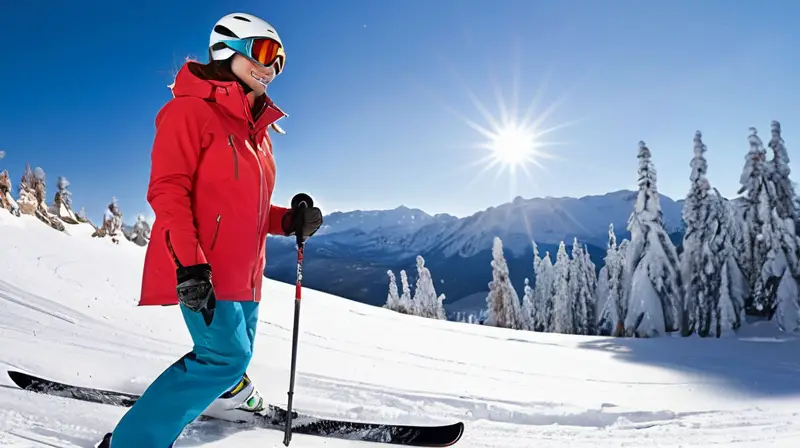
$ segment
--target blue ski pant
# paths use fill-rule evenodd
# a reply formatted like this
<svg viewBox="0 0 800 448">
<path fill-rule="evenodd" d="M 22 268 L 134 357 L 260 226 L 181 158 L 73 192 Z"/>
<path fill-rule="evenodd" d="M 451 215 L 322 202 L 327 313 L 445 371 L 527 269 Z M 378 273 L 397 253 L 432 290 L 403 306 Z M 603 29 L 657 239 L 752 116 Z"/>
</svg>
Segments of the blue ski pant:
<svg viewBox="0 0 800 448">
<path fill-rule="evenodd" d="M 112 448 L 167 448 L 172 446 L 185 427 L 202 414 L 210 404 L 240 381 L 251 359 L 258 317 L 258 302 L 217 301 L 212 323 L 207 327 L 202 315 L 180 305 L 183 317 L 193 340 L 193 349 L 165 370 L 149 387 L 123 417 L 113 431 L 111 442 Z"/>
</svg>

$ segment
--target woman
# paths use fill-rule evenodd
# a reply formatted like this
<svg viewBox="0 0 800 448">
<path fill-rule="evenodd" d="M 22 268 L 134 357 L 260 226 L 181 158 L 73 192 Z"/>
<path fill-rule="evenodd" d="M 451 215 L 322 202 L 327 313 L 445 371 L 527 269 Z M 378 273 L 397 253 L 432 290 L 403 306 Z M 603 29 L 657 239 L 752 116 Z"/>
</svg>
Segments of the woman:
<svg viewBox="0 0 800 448">
<path fill-rule="evenodd" d="M 265 261 L 266 234 L 290 236 L 301 232 L 304 239 L 314 234 L 322 224 L 321 211 L 315 207 L 293 210 L 270 204 L 276 173 L 268 127 L 279 130 L 275 122 L 286 115 L 266 96 L 266 87 L 284 69 L 285 55 L 279 35 L 269 23 L 250 14 L 234 13 L 221 18 L 211 33 L 208 65 L 189 61 L 179 72 L 172 87 L 174 97 L 161 109 L 156 119 L 157 130 L 152 150 L 152 166 L 147 198 L 157 215 L 145 259 L 140 305 L 179 305 L 195 347 L 163 372 L 98 446 L 118 448 L 170 447 L 187 425 L 204 412 L 219 414 L 258 411 L 264 408 L 245 372 L 252 355 Z"/>
</svg>

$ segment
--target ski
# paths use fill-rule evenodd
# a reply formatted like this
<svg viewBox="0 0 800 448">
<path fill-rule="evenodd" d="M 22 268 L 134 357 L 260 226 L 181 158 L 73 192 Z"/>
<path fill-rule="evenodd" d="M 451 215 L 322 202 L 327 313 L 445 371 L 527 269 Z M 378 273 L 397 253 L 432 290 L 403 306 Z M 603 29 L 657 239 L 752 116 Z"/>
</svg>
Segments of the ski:
<svg viewBox="0 0 800 448">
<path fill-rule="evenodd" d="M 463 434 L 464 426 L 463 422 L 434 426 L 401 425 L 377 423 L 356 422 L 323 418 L 292 411 L 292 433 L 306 435 L 419 447 L 448 447 L 458 442 Z M 50 380 L 17 371 L 7 371 L 8 375 L 17 386 L 24 390 L 49 395 L 114 406 L 131 407 L 140 395 L 74 385 Z M 199 420 L 210 421 L 214 420 L 237 425 L 244 425 L 269 429 L 283 430 L 287 416 L 287 411 L 275 405 L 269 405 L 264 413 L 253 414 L 252 419 L 239 422 L 234 422 L 211 416 L 203 415 Z"/>
</svg>

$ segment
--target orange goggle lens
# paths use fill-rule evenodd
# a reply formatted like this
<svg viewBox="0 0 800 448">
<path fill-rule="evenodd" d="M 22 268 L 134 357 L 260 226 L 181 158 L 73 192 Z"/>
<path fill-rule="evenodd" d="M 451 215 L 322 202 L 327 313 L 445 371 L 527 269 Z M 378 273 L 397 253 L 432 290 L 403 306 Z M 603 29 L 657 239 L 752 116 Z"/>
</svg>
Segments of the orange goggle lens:
<svg viewBox="0 0 800 448">
<path fill-rule="evenodd" d="M 274 40 L 266 38 L 260 38 L 256 39 L 253 39 L 250 51 L 250 57 L 254 60 L 265 66 L 272 66 L 277 60 L 278 64 L 275 66 L 276 74 L 282 72 L 285 62 L 285 53 L 283 48 L 279 43 Z"/>
</svg>

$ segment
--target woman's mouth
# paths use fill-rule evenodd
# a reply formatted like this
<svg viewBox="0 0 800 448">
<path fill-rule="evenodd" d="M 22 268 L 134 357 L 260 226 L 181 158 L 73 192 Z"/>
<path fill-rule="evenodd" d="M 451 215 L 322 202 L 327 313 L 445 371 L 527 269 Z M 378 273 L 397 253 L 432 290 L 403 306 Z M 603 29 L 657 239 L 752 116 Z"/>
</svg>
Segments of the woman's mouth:
<svg viewBox="0 0 800 448">
<path fill-rule="evenodd" d="M 260 75 L 254 71 L 251 71 L 251 76 L 257 81 L 265 87 L 269 84 L 271 80 L 268 78 Z"/>
</svg>

